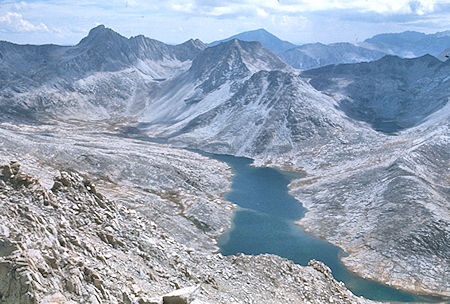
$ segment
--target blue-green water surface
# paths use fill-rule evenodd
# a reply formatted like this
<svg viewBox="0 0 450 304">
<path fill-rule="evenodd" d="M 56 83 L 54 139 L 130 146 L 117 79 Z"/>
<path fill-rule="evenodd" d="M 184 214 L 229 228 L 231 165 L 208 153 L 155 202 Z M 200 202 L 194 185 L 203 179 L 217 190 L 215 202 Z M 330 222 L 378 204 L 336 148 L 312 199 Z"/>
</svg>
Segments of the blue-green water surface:
<svg viewBox="0 0 450 304">
<path fill-rule="evenodd" d="M 271 168 L 258 168 L 250 166 L 252 159 L 223 155 L 204 154 L 229 164 L 233 170 L 232 189 L 224 198 L 240 206 L 234 213 L 232 229 L 223 235 L 218 241 L 223 255 L 231 255 L 242 253 L 253 255 L 269 253 L 287 258 L 300 265 L 307 265 L 310 260 L 314 259 L 324 262 L 332 271 L 333 275 L 338 281 L 342 281 L 354 294 L 370 299 L 380 301 L 405 302 L 433 302 L 438 299 L 426 298 L 404 292 L 357 276 L 346 269 L 339 259 L 340 254 L 345 254 L 337 247 L 325 241 L 308 234 L 293 222 L 304 216 L 306 210 L 298 201 L 288 194 L 288 185 L 293 177 L 299 178 L 300 176 L 281 172 Z"/>
</svg>

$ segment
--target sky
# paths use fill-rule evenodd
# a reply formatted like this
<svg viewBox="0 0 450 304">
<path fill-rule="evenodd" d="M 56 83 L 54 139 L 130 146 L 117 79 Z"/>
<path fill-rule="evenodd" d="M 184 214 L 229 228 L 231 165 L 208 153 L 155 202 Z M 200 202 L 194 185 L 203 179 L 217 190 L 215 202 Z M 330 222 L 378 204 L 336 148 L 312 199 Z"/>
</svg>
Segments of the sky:
<svg viewBox="0 0 450 304">
<path fill-rule="evenodd" d="M 282 39 L 295 43 L 321 42 L 326 43 L 345 41 L 354 43 L 359 42 L 376 34 L 412 30 L 428 33 L 450 30 L 450 0 L 258 0 L 227 1 L 209 0 L 77 0 L 0 0 L 0 39 L 17 43 L 41 44 L 48 43 L 71 45 L 78 43 L 93 27 L 102 24 L 127 37 L 141 34 L 168 43 L 180 43 L 191 38 L 198 38 L 205 42 L 210 42 L 228 37 L 237 33 L 260 28 L 264 28 Z"/>
</svg>

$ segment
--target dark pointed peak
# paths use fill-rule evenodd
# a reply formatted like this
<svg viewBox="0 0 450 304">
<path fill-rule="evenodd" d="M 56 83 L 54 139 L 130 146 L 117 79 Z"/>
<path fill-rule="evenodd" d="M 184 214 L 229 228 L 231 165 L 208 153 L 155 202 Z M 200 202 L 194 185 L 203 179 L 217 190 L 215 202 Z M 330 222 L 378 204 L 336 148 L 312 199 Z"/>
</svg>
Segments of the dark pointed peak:
<svg viewBox="0 0 450 304">
<path fill-rule="evenodd" d="M 105 30 L 107 28 L 102 24 L 99 25 L 95 27 L 90 30 L 89 34 Z"/>
<path fill-rule="evenodd" d="M 257 41 L 261 43 L 265 47 L 273 52 L 278 53 L 297 46 L 289 42 L 280 39 L 276 36 L 261 27 L 260 29 L 258 29 L 240 33 L 235 35 L 219 41 L 214 41 L 208 45 L 213 46 L 225 41 L 231 40 L 236 38 L 242 41 Z"/>
<path fill-rule="evenodd" d="M 122 36 L 110 28 L 108 28 L 103 25 L 99 25 L 91 29 L 88 35 L 88 36 L 99 35 L 111 34 L 120 36 Z"/>
<path fill-rule="evenodd" d="M 87 36 L 80 41 L 79 45 L 86 44 L 88 44 L 98 42 L 103 42 L 106 40 L 127 40 L 127 39 L 111 29 L 106 27 L 103 25 L 98 25 L 90 30 Z"/>
</svg>

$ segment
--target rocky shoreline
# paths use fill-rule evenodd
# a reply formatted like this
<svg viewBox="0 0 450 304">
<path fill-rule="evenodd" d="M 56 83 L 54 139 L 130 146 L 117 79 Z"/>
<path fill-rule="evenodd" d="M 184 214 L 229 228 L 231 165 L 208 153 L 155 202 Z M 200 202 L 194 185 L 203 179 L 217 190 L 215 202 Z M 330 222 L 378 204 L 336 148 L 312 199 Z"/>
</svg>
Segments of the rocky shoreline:
<svg viewBox="0 0 450 304">
<path fill-rule="evenodd" d="M 443 184 L 440 176 L 448 180 L 448 173 L 444 172 L 450 157 L 448 150 L 448 137 L 442 136 L 445 132 L 441 130 L 425 134 L 421 140 L 410 141 L 407 133 L 403 137 L 377 141 L 379 146 L 368 153 L 360 151 L 357 161 L 340 162 L 340 167 L 334 165 L 324 169 L 307 170 L 314 173 L 301 180 L 293 181 L 290 186 L 291 192 L 309 211 L 298 223 L 307 231 L 340 247 L 350 255 L 341 258 L 345 266 L 362 277 L 388 285 L 411 293 L 441 297 L 447 300 L 450 296 L 450 287 L 448 283 L 449 261 L 449 240 L 448 185 Z M 332 159 L 332 153 L 326 154 Z"/>
</svg>

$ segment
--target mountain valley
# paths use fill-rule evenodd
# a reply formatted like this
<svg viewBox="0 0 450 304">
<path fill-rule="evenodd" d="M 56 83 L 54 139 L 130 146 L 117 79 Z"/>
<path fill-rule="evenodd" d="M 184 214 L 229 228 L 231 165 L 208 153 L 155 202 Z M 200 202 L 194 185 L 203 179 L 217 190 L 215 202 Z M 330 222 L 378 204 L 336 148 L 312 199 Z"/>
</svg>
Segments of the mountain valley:
<svg viewBox="0 0 450 304">
<path fill-rule="evenodd" d="M 341 260 L 348 269 L 362 277 L 415 294 L 435 296 L 444 301 L 449 299 L 450 223 L 450 131 L 450 61 L 414 52 L 415 59 L 386 55 L 388 47 L 379 38 L 370 40 L 372 50 L 348 44 L 294 46 L 286 42 L 274 53 L 261 42 L 232 39 L 207 45 L 197 39 L 173 46 L 142 36 L 127 38 L 103 26 L 97 26 L 75 46 L 21 45 L 0 41 L 0 203 L 2 223 L 0 227 L 0 303 L 14 303 L 258 303 L 374 303 L 355 295 L 334 279 L 328 267 L 314 260 L 304 267 L 273 255 L 247 256 L 222 256 L 216 240 L 231 227 L 235 206 L 223 197 L 231 188 L 232 170 L 227 164 L 195 153 L 199 151 L 253 158 L 253 166 L 265 166 L 304 174 L 290 183 L 290 192 L 308 211 L 297 223 L 306 231 L 345 250 Z M 289 52 L 305 52 L 319 56 L 326 48 L 326 57 L 335 56 L 340 58 L 303 65 L 286 60 Z M 432 44 L 435 57 L 445 50 L 449 35 L 437 35 L 438 42 Z M 179 289 L 184 295 L 174 296 L 169 293 Z"/>
</svg>

